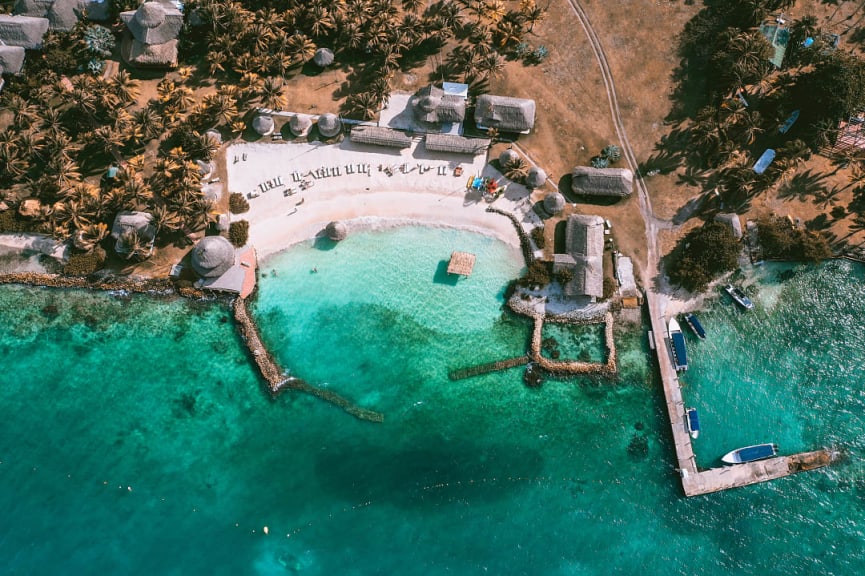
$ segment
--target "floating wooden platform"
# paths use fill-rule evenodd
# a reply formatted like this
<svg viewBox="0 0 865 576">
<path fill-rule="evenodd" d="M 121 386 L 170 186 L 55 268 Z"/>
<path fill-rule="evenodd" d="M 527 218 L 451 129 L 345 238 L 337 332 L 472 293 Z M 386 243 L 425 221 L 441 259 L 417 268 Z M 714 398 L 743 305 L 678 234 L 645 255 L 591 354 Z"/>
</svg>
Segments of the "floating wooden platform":
<svg viewBox="0 0 865 576">
<path fill-rule="evenodd" d="M 470 276 L 477 257 L 473 254 L 465 252 L 454 251 L 451 256 L 447 270 L 448 274 L 455 274 L 465 276 Z"/>
</svg>

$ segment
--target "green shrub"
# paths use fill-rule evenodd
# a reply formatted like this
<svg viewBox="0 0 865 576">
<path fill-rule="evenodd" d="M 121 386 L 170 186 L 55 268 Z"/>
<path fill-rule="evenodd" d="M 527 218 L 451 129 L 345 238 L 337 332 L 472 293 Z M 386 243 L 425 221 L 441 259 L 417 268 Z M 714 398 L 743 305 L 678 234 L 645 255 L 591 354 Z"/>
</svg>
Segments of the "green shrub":
<svg viewBox="0 0 865 576">
<path fill-rule="evenodd" d="M 758 234 L 761 247 L 766 258 L 773 258 L 795 260 L 807 260 L 816 261 L 832 257 L 832 251 L 827 238 L 821 234 L 802 229 L 794 228 L 788 219 L 776 216 L 765 216 L 758 220 Z"/>
<path fill-rule="evenodd" d="M 0 213 L 0 232 L 24 232 L 32 230 L 30 224 L 23 220 L 14 209 L 10 209 Z"/>
<path fill-rule="evenodd" d="M 543 249 L 545 245 L 544 230 L 542 226 L 533 228 L 530 233 L 531 238 L 539 249 Z"/>
<path fill-rule="evenodd" d="M 537 286 L 535 285 L 546 286 L 551 282 L 551 266 L 546 262 L 535 260 L 529 266 L 525 275 L 517 281 L 518 285 L 526 287 Z"/>
<path fill-rule="evenodd" d="M 249 234 L 249 222 L 245 220 L 241 220 L 236 222 L 231 222 L 229 230 L 229 239 L 235 247 L 242 247 L 247 243 Z"/>
<path fill-rule="evenodd" d="M 716 277 L 737 268 L 740 246 L 729 225 L 717 222 L 709 222 L 685 235 L 675 250 L 669 255 L 668 274 L 671 282 L 693 292 L 705 289 L 709 282 Z"/>
<path fill-rule="evenodd" d="M 567 284 L 573 280 L 574 276 L 574 271 L 569 268 L 561 268 L 556 274 L 556 279 L 562 287 Z"/>
<path fill-rule="evenodd" d="M 229 209 L 231 213 L 236 214 L 246 213 L 249 209 L 249 203 L 242 193 L 235 192 L 230 194 L 229 201 Z"/>
<path fill-rule="evenodd" d="M 613 297 L 617 291 L 618 285 L 615 279 L 611 277 L 604 277 L 603 282 L 603 299 L 609 299 Z"/>
</svg>

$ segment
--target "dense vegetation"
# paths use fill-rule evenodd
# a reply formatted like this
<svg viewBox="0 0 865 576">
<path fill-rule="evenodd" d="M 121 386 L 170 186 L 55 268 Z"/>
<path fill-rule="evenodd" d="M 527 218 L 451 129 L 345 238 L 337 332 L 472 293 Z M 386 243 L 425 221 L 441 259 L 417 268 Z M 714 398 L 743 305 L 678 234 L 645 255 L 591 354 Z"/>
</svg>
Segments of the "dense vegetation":
<svg viewBox="0 0 865 576">
<path fill-rule="evenodd" d="M 761 217 L 757 222 L 759 239 L 765 259 L 807 260 L 816 261 L 830 257 L 832 253 L 828 240 L 824 235 L 804 229 L 794 227 L 788 219 L 775 216 Z"/>
<path fill-rule="evenodd" d="M 717 222 L 708 222 L 692 230 L 682 239 L 676 249 L 667 256 L 667 273 L 672 282 L 690 291 L 703 291 L 711 281 L 723 274 L 736 269 L 741 248 L 729 225 Z"/>
<path fill-rule="evenodd" d="M 235 247 L 242 247 L 247 243 L 249 235 L 249 222 L 245 220 L 239 220 L 231 223 L 229 227 L 229 239 Z"/>
</svg>

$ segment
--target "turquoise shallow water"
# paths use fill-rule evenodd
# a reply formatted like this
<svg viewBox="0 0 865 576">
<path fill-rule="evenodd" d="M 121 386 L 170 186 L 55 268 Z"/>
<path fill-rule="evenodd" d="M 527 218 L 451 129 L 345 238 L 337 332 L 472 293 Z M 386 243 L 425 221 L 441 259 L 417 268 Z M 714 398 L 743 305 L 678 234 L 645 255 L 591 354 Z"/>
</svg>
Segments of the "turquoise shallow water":
<svg viewBox="0 0 865 576">
<path fill-rule="evenodd" d="M 529 331 L 528 324 L 503 314 L 496 294 L 517 271 L 510 249 L 490 238 L 420 227 L 357 235 L 336 247 L 302 245 L 268 261 L 255 311 L 279 360 L 296 374 L 386 414 L 382 425 L 358 421 L 319 400 L 289 393 L 273 401 L 264 394 L 222 306 L 4 286 L 0 292 L 0 571 L 11 574 L 858 574 L 864 559 L 862 543 L 864 481 L 859 460 L 863 412 L 861 344 L 855 332 L 862 313 L 861 268 L 836 263 L 804 270 L 778 285 L 776 270 L 764 273 L 768 284 L 755 294 L 758 311 L 749 319 L 722 301 L 702 315 L 711 340 L 691 344 L 688 401 L 704 407 L 704 435 L 697 441 L 702 464 L 708 464 L 724 450 L 768 436 L 789 450 L 839 442 L 851 453 L 845 462 L 829 470 L 687 501 L 679 496 L 667 423 L 639 332 L 616 335 L 624 373 L 618 381 L 548 381 L 539 391 L 522 386 L 519 370 L 453 383 L 446 379 L 446 369 L 521 353 Z M 738 397 L 712 380 L 742 362 L 731 349 L 745 329 L 753 355 L 750 390 Z M 435 272 L 453 248 L 478 253 L 478 264 L 472 278 L 449 285 Z M 792 321 L 783 312 L 816 285 L 822 305 Z M 810 326 L 823 348 L 777 337 L 801 324 Z M 773 384 L 761 376 L 792 375 Z"/>
</svg>

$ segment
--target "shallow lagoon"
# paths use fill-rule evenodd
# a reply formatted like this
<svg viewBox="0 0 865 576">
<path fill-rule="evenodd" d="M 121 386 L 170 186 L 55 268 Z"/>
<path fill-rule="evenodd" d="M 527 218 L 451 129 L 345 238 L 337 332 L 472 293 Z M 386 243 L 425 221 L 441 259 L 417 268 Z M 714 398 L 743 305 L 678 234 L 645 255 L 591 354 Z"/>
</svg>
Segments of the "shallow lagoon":
<svg viewBox="0 0 865 576">
<path fill-rule="evenodd" d="M 460 382 L 447 381 L 446 369 L 523 352 L 529 324 L 502 313 L 497 294 L 519 267 L 510 263 L 510 248 L 484 237 L 461 232 L 408 228 L 356 236 L 336 247 L 299 245 L 273 261 L 255 309 L 279 359 L 298 375 L 385 413 L 384 425 L 363 423 L 314 398 L 286 394 L 271 402 L 254 372 L 223 307 L 94 294 L 5 287 L 0 292 L 0 345 L 6 365 L 0 376 L 0 565 L 6 573 L 361 574 L 693 574 L 856 574 L 865 559 L 861 543 L 865 488 L 860 463 L 863 404 L 860 345 L 845 346 L 861 317 L 861 268 L 842 263 L 803 269 L 781 284 L 769 268 L 752 317 L 736 313 L 723 297 L 702 317 L 710 338 L 692 346 L 686 401 L 704 407 L 704 430 L 697 447 L 702 464 L 751 438 L 777 440 L 785 451 L 840 441 L 852 456 L 836 468 L 688 501 L 680 497 L 661 392 L 650 374 L 642 334 L 617 334 L 623 373 L 617 381 L 548 382 L 540 391 L 523 387 L 519 369 Z M 473 278 L 450 285 L 436 281 L 438 265 L 454 249 L 474 251 L 480 258 Z M 814 345 L 777 336 L 808 327 L 824 349 L 843 351 L 846 359 L 816 353 L 799 360 Z M 734 369 L 751 384 L 750 392 L 733 395 L 713 379 Z M 801 300 L 813 310 L 789 320 L 779 305 L 799 306 L 796 294 L 814 294 Z M 737 342 L 747 342 L 751 360 L 718 356 Z M 380 263 L 365 268 L 369 243 L 378 247 Z M 407 280 L 388 278 L 388 267 Z"/>
</svg>

